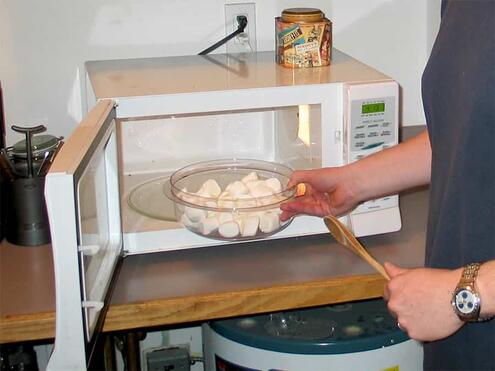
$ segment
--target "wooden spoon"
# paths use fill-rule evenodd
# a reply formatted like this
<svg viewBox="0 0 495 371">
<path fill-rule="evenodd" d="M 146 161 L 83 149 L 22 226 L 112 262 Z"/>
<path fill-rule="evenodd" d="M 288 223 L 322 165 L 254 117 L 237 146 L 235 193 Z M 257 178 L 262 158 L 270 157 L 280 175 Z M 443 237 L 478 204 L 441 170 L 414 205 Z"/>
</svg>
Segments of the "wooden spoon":
<svg viewBox="0 0 495 371">
<path fill-rule="evenodd" d="M 330 232 L 337 242 L 353 251 L 367 262 L 379 273 L 387 280 L 391 280 L 390 279 L 383 266 L 371 255 L 368 252 L 364 247 L 354 236 L 348 229 L 345 225 L 340 222 L 336 217 L 329 215 L 323 218 L 326 225 Z"/>
</svg>

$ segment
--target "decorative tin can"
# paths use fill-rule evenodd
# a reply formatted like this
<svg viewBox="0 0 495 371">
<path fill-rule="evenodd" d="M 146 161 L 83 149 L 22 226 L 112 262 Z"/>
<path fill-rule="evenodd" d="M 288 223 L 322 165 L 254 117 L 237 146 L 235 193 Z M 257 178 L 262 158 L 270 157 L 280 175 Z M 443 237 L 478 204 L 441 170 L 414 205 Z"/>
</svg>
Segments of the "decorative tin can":
<svg viewBox="0 0 495 371">
<path fill-rule="evenodd" d="M 322 66 L 329 65 L 331 57 L 332 37 L 332 25 L 331 21 L 327 19 L 321 10 L 312 8 L 290 8 L 283 11 L 281 17 L 276 17 L 275 22 L 276 56 L 276 61 L 285 67 L 294 68 L 300 68 Z"/>
</svg>

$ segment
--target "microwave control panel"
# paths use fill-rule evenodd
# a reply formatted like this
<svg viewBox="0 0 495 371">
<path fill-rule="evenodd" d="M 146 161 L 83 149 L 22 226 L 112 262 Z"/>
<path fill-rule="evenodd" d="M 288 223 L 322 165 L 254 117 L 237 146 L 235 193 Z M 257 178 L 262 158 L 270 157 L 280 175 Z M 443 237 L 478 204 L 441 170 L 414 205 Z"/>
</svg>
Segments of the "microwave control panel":
<svg viewBox="0 0 495 371">
<path fill-rule="evenodd" d="M 347 104 L 348 116 L 346 131 L 347 132 L 346 155 L 348 163 L 356 161 L 385 148 L 390 147 L 398 143 L 398 91 L 396 83 L 379 83 L 375 84 L 350 86 L 348 92 L 348 100 Z M 394 207 L 398 206 L 398 197 L 394 195 L 368 201 L 358 206 L 352 213 L 355 214 Z"/>
<path fill-rule="evenodd" d="M 395 97 L 384 97 L 382 98 L 351 100 L 349 148 L 350 162 L 357 160 L 377 150 L 396 143 L 396 137 L 394 128 L 395 114 Z"/>
</svg>

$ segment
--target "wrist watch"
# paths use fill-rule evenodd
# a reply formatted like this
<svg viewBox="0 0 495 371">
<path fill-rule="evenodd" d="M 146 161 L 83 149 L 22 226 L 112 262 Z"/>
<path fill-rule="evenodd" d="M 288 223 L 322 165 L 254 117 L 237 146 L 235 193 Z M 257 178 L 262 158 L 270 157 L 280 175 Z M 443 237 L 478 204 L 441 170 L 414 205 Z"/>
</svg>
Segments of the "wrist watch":
<svg viewBox="0 0 495 371">
<path fill-rule="evenodd" d="M 461 320 L 471 322 L 480 320 L 479 315 L 480 314 L 481 302 L 480 296 L 475 287 L 475 283 L 478 272 L 481 265 L 480 263 L 471 263 L 464 267 L 461 278 L 454 291 L 451 302 L 454 311 Z"/>
</svg>

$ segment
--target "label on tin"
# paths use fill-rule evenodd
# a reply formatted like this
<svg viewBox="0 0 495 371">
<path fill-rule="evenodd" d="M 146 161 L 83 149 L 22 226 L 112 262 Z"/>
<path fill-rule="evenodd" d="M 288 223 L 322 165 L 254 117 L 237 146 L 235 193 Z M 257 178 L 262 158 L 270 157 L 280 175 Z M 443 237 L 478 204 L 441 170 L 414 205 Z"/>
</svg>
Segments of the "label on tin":
<svg viewBox="0 0 495 371">
<path fill-rule="evenodd" d="M 280 33 L 280 38 L 284 47 L 292 47 L 292 45 L 295 45 L 300 44 L 305 42 L 303 35 L 303 34 L 300 27 L 296 25 L 297 26 L 291 27 L 281 32 Z"/>
<path fill-rule="evenodd" d="M 317 41 L 313 41 L 298 45 L 295 45 L 296 53 L 299 54 L 303 54 L 309 52 L 319 51 L 319 45 Z"/>
<path fill-rule="evenodd" d="M 324 66 L 330 64 L 331 38 L 331 22 L 325 19 L 320 22 L 304 23 L 300 24 L 282 21 L 279 17 L 276 20 L 276 38 L 277 62 L 287 67 L 295 68 L 304 67 Z"/>
</svg>

